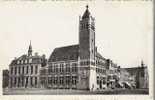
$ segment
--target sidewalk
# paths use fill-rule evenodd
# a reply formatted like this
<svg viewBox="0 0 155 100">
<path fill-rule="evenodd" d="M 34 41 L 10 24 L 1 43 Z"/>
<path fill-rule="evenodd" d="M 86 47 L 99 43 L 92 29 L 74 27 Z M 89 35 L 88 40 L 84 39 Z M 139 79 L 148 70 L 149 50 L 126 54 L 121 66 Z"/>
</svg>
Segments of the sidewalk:
<svg viewBox="0 0 155 100">
<path fill-rule="evenodd" d="M 132 89 L 134 90 L 128 89 L 118 89 L 112 90 L 114 89 L 102 90 L 91 91 L 85 90 L 79 90 L 63 89 L 38 89 L 35 88 L 31 89 L 7 89 L 3 90 L 3 94 L 6 95 L 40 95 L 38 94 L 45 95 L 91 95 L 89 94 L 93 95 L 97 94 L 98 95 L 104 94 L 106 95 L 115 94 L 124 95 L 124 94 L 128 95 L 133 94 L 131 95 L 136 94 L 146 94 L 146 96 L 149 92 L 148 89 Z"/>
</svg>

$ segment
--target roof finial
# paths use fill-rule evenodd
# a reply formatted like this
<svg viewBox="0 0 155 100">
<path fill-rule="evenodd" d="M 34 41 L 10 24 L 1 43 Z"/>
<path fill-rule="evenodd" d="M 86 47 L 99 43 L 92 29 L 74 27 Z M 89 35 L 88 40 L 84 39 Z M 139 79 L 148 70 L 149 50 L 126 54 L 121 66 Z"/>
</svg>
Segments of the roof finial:
<svg viewBox="0 0 155 100">
<path fill-rule="evenodd" d="M 30 39 L 30 43 L 28 51 L 28 56 L 32 56 L 32 48 L 31 41 Z"/>
<path fill-rule="evenodd" d="M 86 8 L 87 10 L 89 7 L 87 3 Z"/>
</svg>

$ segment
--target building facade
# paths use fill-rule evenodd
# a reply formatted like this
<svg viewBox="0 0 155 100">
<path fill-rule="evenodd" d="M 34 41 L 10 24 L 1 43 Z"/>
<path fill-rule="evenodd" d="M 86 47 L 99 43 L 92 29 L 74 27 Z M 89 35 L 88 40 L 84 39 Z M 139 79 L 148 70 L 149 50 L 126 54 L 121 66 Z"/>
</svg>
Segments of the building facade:
<svg viewBox="0 0 155 100">
<path fill-rule="evenodd" d="M 10 65 L 9 66 L 9 87 L 12 88 L 37 88 L 40 86 L 39 82 L 40 84 L 39 78 L 40 80 L 40 68 L 46 65 L 46 62 L 45 55 L 41 56 L 39 56 L 36 52 L 35 55 L 32 55 L 32 48 L 31 43 L 30 43 L 28 51 L 28 53 L 23 55 L 18 58 L 13 59 Z"/>
<path fill-rule="evenodd" d="M 95 44 L 95 18 L 91 16 L 91 14 L 87 6 L 86 5 L 86 9 L 82 17 L 79 17 L 79 44 L 75 45 L 61 47 L 55 48 L 53 52 L 51 54 L 48 60 L 48 66 L 44 67 L 41 71 L 41 82 L 43 87 L 51 88 L 56 89 L 76 89 L 93 90 L 107 88 L 107 75 L 109 68 L 113 70 L 117 70 L 116 69 L 112 69 L 113 62 L 110 62 L 110 64 L 108 64 L 108 60 L 101 56 L 101 55 L 97 50 L 97 48 Z M 117 68 L 117 66 L 114 67 Z"/>
<path fill-rule="evenodd" d="M 140 66 L 131 68 L 122 68 L 125 70 L 129 73 L 130 77 L 133 81 L 134 84 L 135 82 L 135 88 L 141 89 L 144 88 L 142 89 L 147 88 L 149 88 L 149 78 L 147 66 L 142 62 L 144 61 L 142 61 Z"/>
<path fill-rule="evenodd" d="M 3 71 L 3 81 L 2 79 L 3 82 L 2 87 L 4 88 L 8 88 L 9 84 L 9 71 L 10 70 L 6 69 L 4 70 Z"/>
</svg>

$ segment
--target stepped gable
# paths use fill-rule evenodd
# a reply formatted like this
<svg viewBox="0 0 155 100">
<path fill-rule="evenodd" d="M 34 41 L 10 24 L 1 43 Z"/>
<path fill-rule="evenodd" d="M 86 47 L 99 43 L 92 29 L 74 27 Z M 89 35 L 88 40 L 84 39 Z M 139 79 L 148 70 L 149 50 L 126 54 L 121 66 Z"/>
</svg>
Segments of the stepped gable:
<svg viewBox="0 0 155 100">
<path fill-rule="evenodd" d="M 47 61 L 49 62 L 64 61 L 74 60 L 78 60 L 79 52 L 79 45 L 70 45 L 72 46 L 68 46 L 57 48 L 56 47 L 50 56 L 49 60 Z"/>
</svg>

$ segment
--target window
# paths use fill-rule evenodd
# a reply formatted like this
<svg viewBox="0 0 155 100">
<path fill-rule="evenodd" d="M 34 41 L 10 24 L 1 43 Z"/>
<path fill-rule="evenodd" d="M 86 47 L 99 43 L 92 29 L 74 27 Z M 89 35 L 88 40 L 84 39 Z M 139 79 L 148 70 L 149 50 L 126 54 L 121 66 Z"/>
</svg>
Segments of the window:
<svg viewBox="0 0 155 100">
<path fill-rule="evenodd" d="M 31 77 L 30 79 L 31 87 L 33 84 L 33 77 Z"/>
<path fill-rule="evenodd" d="M 24 85 L 24 77 L 21 78 L 22 84 L 23 87 Z"/>
<path fill-rule="evenodd" d="M 72 84 L 75 85 L 76 85 L 77 81 L 77 76 L 72 76 Z"/>
<path fill-rule="evenodd" d="M 18 72 L 20 74 L 21 67 L 19 65 Z"/>
<path fill-rule="evenodd" d="M 60 85 L 64 84 L 63 83 L 63 77 L 61 75 L 60 80 Z"/>
<path fill-rule="evenodd" d="M 39 73 L 38 72 L 38 66 L 36 64 L 35 69 L 35 74 Z"/>
<path fill-rule="evenodd" d="M 98 68 L 96 68 L 96 72 L 98 72 Z"/>
<path fill-rule="evenodd" d="M 99 84 L 99 76 L 97 76 L 97 84 Z"/>
<path fill-rule="evenodd" d="M 66 76 L 66 84 L 69 85 L 70 83 L 70 76 Z"/>
<path fill-rule="evenodd" d="M 92 48 L 92 53 L 94 53 L 93 49 Z"/>
<path fill-rule="evenodd" d="M 66 72 L 70 72 L 70 64 L 66 64 Z"/>
<path fill-rule="evenodd" d="M 35 77 L 35 85 L 37 85 L 37 77 Z"/>
<path fill-rule="evenodd" d="M 29 63 L 32 63 L 32 59 L 29 59 Z"/>
<path fill-rule="evenodd" d="M 77 72 L 77 67 L 72 67 L 72 72 Z"/>
<path fill-rule="evenodd" d="M 95 28 L 92 24 L 91 26 L 91 29 L 94 30 L 95 30 Z"/>
<path fill-rule="evenodd" d="M 23 64 L 23 60 L 21 60 L 21 64 Z"/>
<path fill-rule="evenodd" d="M 20 61 L 18 59 L 17 64 L 20 64 Z"/>
<path fill-rule="evenodd" d="M 29 66 L 27 66 L 26 74 L 28 74 Z"/>
<path fill-rule="evenodd" d="M 22 74 L 24 74 L 24 65 L 22 68 Z"/>
<path fill-rule="evenodd" d="M 10 81 L 11 84 L 10 84 L 12 88 L 13 80 L 13 78 L 11 76 Z"/>
<path fill-rule="evenodd" d="M 56 67 L 56 73 L 58 73 L 58 67 Z"/>
<path fill-rule="evenodd" d="M 29 63 L 29 60 L 27 58 L 27 63 Z"/>
<path fill-rule="evenodd" d="M 31 74 L 33 74 L 33 66 L 31 66 Z"/>
<path fill-rule="evenodd" d="M 58 84 L 58 77 L 55 77 L 55 84 Z"/>
<path fill-rule="evenodd" d="M 66 67 L 66 72 L 70 72 L 70 67 Z"/>
<path fill-rule="evenodd" d="M 25 63 L 27 63 L 27 60 L 25 60 Z"/>
<path fill-rule="evenodd" d="M 48 77 L 48 84 L 50 84 L 51 86 L 52 82 L 52 77 Z"/>
<path fill-rule="evenodd" d="M 15 67 L 15 76 L 17 73 L 17 67 Z"/>
<path fill-rule="evenodd" d="M 64 70 L 63 71 L 64 65 L 62 64 L 60 64 L 60 72 L 63 72 Z"/>
<path fill-rule="evenodd" d="M 14 80 L 14 85 L 16 85 L 17 81 L 17 80 L 16 76 Z"/>
<path fill-rule="evenodd" d="M 11 74 L 13 74 L 13 67 L 11 67 Z"/>
<path fill-rule="evenodd" d="M 145 76 L 143 71 L 142 73 L 141 71 L 141 77 L 144 77 Z"/>
</svg>

